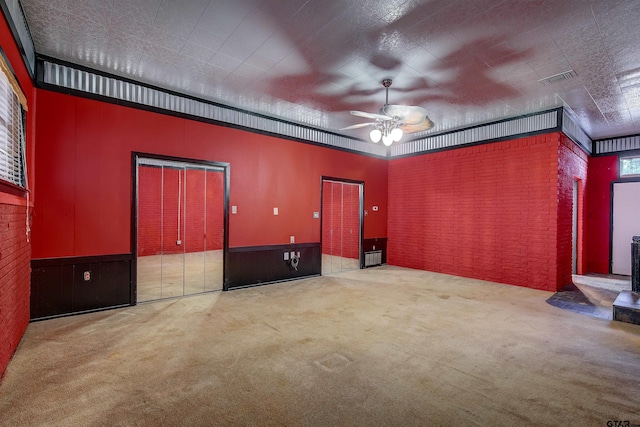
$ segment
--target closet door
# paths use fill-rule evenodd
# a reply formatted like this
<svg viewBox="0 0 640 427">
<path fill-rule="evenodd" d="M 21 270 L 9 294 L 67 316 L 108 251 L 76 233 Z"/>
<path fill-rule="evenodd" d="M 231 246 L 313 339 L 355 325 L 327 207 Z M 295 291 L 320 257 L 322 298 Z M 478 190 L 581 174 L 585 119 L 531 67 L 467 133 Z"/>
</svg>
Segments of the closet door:
<svg viewBox="0 0 640 427">
<path fill-rule="evenodd" d="M 145 166 L 139 165 L 137 172 L 138 181 L 137 186 L 137 214 L 138 218 L 137 229 L 137 301 L 145 301 L 162 298 L 161 254 L 162 250 L 162 218 L 163 168 L 159 166 Z"/>
<path fill-rule="evenodd" d="M 360 252 L 360 184 L 343 183 L 342 214 L 342 270 L 353 270 L 359 268 Z"/>
<path fill-rule="evenodd" d="M 184 295 L 205 292 L 205 258 L 206 248 L 205 239 L 206 197 L 205 188 L 206 173 L 205 169 L 188 167 L 185 171 L 184 202 L 184 238 L 183 245 L 185 254 L 184 259 Z"/>
<path fill-rule="evenodd" d="M 185 168 L 163 166 L 162 220 L 162 241 L 160 258 L 161 278 L 161 298 L 170 298 L 184 295 L 185 231 L 184 213 L 185 209 L 185 193 L 184 188 Z"/>
<path fill-rule="evenodd" d="M 224 175 L 223 171 L 209 170 L 206 173 L 205 190 L 205 203 L 206 207 L 205 228 L 205 261 L 204 284 L 206 291 L 219 290 L 223 289 L 223 260 L 224 238 L 224 207 L 225 203 L 224 190 Z"/>
<path fill-rule="evenodd" d="M 328 274 L 357 269 L 360 265 L 360 246 L 361 238 L 360 234 L 361 224 L 361 184 L 341 182 L 323 179 L 322 195 L 322 274 Z"/>
<path fill-rule="evenodd" d="M 146 159 L 138 159 L 137 174 L 137 301 L 141 302 L 194 294 L 222 289 L 224 272 L 225 192 L 225 169 L 181 162 Z"/>
</svg>

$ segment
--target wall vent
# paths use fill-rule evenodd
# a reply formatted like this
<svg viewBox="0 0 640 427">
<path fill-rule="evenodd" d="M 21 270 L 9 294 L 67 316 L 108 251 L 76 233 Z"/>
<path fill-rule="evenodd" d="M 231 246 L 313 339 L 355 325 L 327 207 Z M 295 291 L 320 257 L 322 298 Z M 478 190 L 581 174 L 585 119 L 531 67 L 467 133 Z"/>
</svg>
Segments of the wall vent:
<svg viewBox="0 0 640 427">
<path fill-rule="evenodd" d="M 574 70 L 569 70 L 564 72 L 553 75 L 539 80 L 538 81 L 544 85 L 550 85 L 556 83 L 560 81 L 567 80 L 571 79 L 577 76 L 577 75 Z"/>
</svg>

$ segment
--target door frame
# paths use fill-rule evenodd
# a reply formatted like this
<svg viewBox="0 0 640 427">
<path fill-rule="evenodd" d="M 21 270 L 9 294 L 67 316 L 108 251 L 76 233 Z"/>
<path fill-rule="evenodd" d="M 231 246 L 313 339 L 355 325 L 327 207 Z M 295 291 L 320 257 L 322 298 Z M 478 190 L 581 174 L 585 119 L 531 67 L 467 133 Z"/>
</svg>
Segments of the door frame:
<svg viewBox="0 0 640 427">
<path fill-rule="evenodd" d="M 322 232 L 323 216 L 323 185 L 324 181 L 330 181 L 349 184 L 356 184 L 361 185 L 362 190 L 359 196 L 359 205 L 360 203 L 359 216 L 360 229 L 359 236 L 359 259 L 358 263 L 359 269 L 364 269 L 364 263 L 363 244 L 364 236 L 364 205 L 365 183 L 364 181 L 345 178 L 341 178 L 322 175 L 320 181 L 320 246 L 321 272 L 322 270 L 322 250 L 323 236 Z"/>
<path fill-rule="evenodd" d="M 626 183 L 640 182 L 640 177 L 620 178 L 610 183 L 610 204 L 609 217 L 610 221 L 609 236 L 609 264 L 608 273 L 613 275 L 613 219 L 614 197 L 614 188 L 615 184 Z"/>
<path fill-rule="evenodd" d="M 206 160 L 186 158 L 149 153 L 138 152 L 132 151 L 131 194 L 131 234 L 130 238 L 131 244 L 131 297 L 131 305 L 137 305 L 137 260 L 138 256 L 137 249 L 137 237 L 138 233 L 137 226 L 138 214 L 137 210 L 138 196 L 138 160 L 143 158 L 163 161 L 178 162 L 189 164 L 208 166 L 223 169 L 224 205 L 223 209 L 224 213 L 223 259 L 223 291 L 228 290 L 227 264 L 228 262 L 229 240 L 229 208 L 230 172 L 230 163 L 226 162 L 218 162 Z"/>
</svg>

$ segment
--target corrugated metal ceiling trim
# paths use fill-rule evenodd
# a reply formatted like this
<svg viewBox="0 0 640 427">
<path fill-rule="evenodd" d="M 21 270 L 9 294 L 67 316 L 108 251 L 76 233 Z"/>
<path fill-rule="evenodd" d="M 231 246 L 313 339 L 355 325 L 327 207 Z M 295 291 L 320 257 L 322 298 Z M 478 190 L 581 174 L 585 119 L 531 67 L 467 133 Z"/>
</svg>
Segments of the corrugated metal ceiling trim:
<svg viewBox="0 0 640 427">
<path fill-rule="evenodd" d="M 546 130 L 550 131 L 559 130 L 559 109 L 555 109 L 520 117 L 501 121 L 431 136 L 428 136 L 391 147 L 391 157 L 396 157 L 442 150 L 470 144 L 486 142 L 540 132 Z"/>
<path fill-rule="evenodd" d="M 594 149 L 594 154 L 610 154 L 627 151 L 640 150 L 640 135 L 635 135 L 631 136 L 621 137 L 593 141 Z"/>
<path fill-rule="evenodd" d="M 318 129 L 268 117 L 215 103 L 183 96 L 115 77 L 100 74 L 91 71 L 49 61 L 43 60 L 42 81 L 46 84 L 145 106 L 234 125 L 334 147 L 382 157 L 386 157 L 386 147 L 343 136 Z"/>
</svg>

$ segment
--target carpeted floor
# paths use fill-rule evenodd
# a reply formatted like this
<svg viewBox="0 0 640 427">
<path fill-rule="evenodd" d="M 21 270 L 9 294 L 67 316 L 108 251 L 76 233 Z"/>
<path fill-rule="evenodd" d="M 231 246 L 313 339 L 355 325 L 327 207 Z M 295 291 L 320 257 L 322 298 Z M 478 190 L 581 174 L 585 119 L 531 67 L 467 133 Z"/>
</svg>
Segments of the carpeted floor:
<svg viewBox="0 0 640 427">
<path fill-rule="evenodd" d="M 631 425 L 640 423 L 640 327 L 587 316 L 548 305 L 546 292 L 420 271 L 388 266 L 222 293 L 212 293 L 109 311 L 32 323 L 0 384 L 0 426 L 72 426 L 327 425 L 405 425 L 605 426 L 612 420 L 628 420 Z"/>
</svg>

